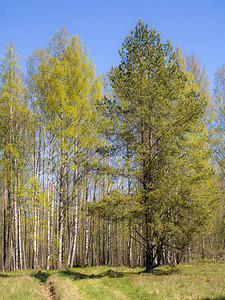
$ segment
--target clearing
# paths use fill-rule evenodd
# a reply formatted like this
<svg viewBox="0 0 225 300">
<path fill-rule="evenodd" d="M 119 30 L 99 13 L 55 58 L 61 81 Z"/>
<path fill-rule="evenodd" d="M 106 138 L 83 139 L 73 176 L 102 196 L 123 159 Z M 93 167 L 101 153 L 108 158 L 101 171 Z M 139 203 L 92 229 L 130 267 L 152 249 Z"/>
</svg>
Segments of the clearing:
<svg viewBox="0 0 225 300">
<path fill-rule="evenodd" d="M 189 265 L 182 264 L 174 268 L 167 266 L 160 267 L 154 270 L 154 274 L 147 274 L 143 272 L 144 269 L 139 267 L 129 268 L 124 266 L 116 267 L 109 267 L 105 266 L 95 267 L 90 267 L 48 271 L 44 270 L 31 270 L 0 273 L 0 299 L 8 300 L 33 299 L 63 300 L 74 299 L 159 299 L 184 299 L 225 300 L 225 262 L 217 263 L 213 262 L 202 263 Z"/>
</svg>

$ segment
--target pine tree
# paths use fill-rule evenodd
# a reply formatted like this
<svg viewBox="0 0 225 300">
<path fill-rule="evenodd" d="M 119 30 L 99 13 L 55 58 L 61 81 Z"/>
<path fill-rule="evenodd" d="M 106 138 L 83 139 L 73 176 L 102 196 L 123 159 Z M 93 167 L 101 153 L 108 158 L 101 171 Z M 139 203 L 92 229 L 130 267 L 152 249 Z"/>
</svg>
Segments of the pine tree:
<svg viewBox="0 0 225 300">
<path fill-rule="evenodd" d="M 183 140 L 202 117 L 207 103 L 207 93 L 200 92 L 195 86 L 197 78 L 193 75 L 188 77 L 187 65 L 182 66 L 179 56 L 173 49 L 169 41 L 162 43 L 158 32 L 154 29 L 149 29 L 147 25 L 139 21 L 135 28 L 125 39 L 120 52 L 121 62 L 119 66 L 111 69 L 110 74 L 111 83 L 115 93 L 117 122 L 115 126 L 115 138 L 125 147 L 129 146 L 129 153 L 119 172 L 126 177 L 132 179 L 136 186 L 130 201 L 135 203 L 132 215 L 140 223 L 140 218 L 135 217 L 142 215 L 144 228 L 144 233 L 140 235 L 139 226 L 134 227 L 145 247 L 146 255 L 146 272 L 152 272 L 154 267 L 160 264 L 165 246 L 170 248 L 174 247 L 172 239 L 179 227 L 182 232 L 182 226 L 177 226 L 180 221 L 188 212 L 192 205 L 189 201 L 190 188 L 181 191 L 180 200 L 177 202 L 181 181 L 189 175 L 181 166 L 184 162 L 182 156 L 185 149 L 181 149 Z M 177 212 L 181 205 L 183 215 L 179 217 Z M 193 206 L 197 206 L 198 201 L 194 201 Z M 179 240 L 179 231 L 175 237 Z"/>
</svg>

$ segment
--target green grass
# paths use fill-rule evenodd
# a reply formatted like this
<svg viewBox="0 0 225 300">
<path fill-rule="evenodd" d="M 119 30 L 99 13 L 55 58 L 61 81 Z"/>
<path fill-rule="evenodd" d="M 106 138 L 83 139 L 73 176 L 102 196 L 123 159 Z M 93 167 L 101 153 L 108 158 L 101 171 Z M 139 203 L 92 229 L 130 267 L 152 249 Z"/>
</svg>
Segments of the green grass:
<svg viewBox="0 0 225 300">
<path fill-rule="evenodd" d="M 68 288 L 65 294 L 61 293 L 61 299 L 68 299 L 69 294 L 71 299 L 214 299 L 220 300 L 225 299 L 225 263 L 205 263 L 207 264 L 181 265 L 176 268 L 172 268 L 164 266 L 155 270 L 153 275 L 140 272 L 144 270 L 140 268 L 132 268 L 120 267 L 116 268 L 100 267 L 74 268 L 76 269 L 65 270 L 54 274 L 55 286 L 58 291 L 63 291 L 63 288 L 66 284 Z"/>
<path fill-rule="evenodd" d="M 38 299 L 43 300 L 41 299 L 46 299 L 46 298 L 38 280 L 34 278 L 30 277 L 30 272 L 22 271 L 13 271 L 15 272 L 10 272 L 0 273 L 0 299 L 3 300 L 9 300 Z"/>
<path fill-rule="evenodd" d="M 143 299 L 200 299 L 204 300 L 208 299 L 221 300 L 225 300 L 225 263 L 215 263 L 211 262 L 189 265 L 182 264 L 175 268 L 165 266 L 155 269 L 153 275 L 144 273 L 143 268 L 111 267 L 96 267 L 76 268 L 58 271 L 48 271 L 42 270 L 19 272 L 0 273 L 0 299 L 46 299 L 42 289 L 43 285 L 53 286 L 56 293 L 59 299 Z"/>
</svg>

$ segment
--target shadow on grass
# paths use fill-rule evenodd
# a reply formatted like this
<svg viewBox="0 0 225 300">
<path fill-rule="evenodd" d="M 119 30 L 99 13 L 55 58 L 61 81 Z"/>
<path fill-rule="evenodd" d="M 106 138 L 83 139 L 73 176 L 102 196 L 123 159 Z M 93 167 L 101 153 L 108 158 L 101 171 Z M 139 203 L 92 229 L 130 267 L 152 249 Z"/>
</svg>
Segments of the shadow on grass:
<svg viewBox="0 0 225 300">
<path fill-rule="evenodd" d="M 106 271 L 96 275 L 93 274 L 89 275 L 84 274 L 79 272 L 75 272 L 70 270 L 61 270 L 63 271 L 59 271 L 59 274 L 64 276 L 68 276 L 73 278 L 73 280 L 86 279 L 97 279 L 102 278 L 107 276 L 111 278 L 120 278 L 124 276 L 124 273 L 120 272 L 118 272 L 111 270 Z"/>
<path fill-rule="evenodd" d="M 46 283 L 47 280 L 51 275 L 47 273 L 42 271 L 38 271 L 37 273 L 33 273 L 31 276 L 37 279 L 42 283 Z"/>
<path fill-rule="evenodd" d="M 10 275 L 12 274 L 0 274 L 0 278 L 10 278 L 19 277 L 23 276 L 23 274 L 13 275 L 15 274 Z"/>
<path fill-rule="evenodd" d="M 96 275 L 93 274 L 89 275 L 82 273 L 73 271 L 69 269 L 67 270 L 62 270 L 58 272 L 60 275 L 64 276 L 68 276 L 74 280 L 85 279 L 97 279 L 105 277 L 114 278 L 119 278 L 123 277 L 127 275 L 132 275 L 147 274 L 151 274 L 144 271 L 134 272 L 118 272 L 113 270 L 109 270 L 105 272 L 100 273 Z M 179 269 L 175 268 L 170 268 L 167 270 L 161 270 L 155 269 L 153 273 L 153 275 L 160 276 L 166 276 L 174 274 L 178 274 L 182 272 Z"/>
<path fill-rule="evenodd" d="M 206 297 L 208 298 L 204 298 L 201 300 L 225 300 L 225 296 L 220 296 L 218 297 L 212 298 Z"/>
<path fill-rule="evenodd" d="M 120 272 L 112 270 L 111 269 L 101 273 L 94 275 L 95 274 L 88 275 L 84 273 L 78 272 L 68 269 L 66 270 L 62 270 L 57 272 L 57 273 L 62 276 L 69 277 L 73 280 L 90 279 L 97 279 L 105 277 L 114 278 L 119 278 L 123 277 L 127 275 L 149 274 L 144 271 L 134 272 Z M 161 270 L 155 269 L 153 273 L 153 275 L 160 276 L 162 276 L 180 273 L 182 272 L 179 269 L 175 268 L 171 268 L 167 270 Z M 31 276 L 37 279 L 42 283 L 46 283 L 48 278 L 52 275 L 48 273 L 40 270 L 37 272 L 32 274 Z M 8 277 L 8 275 L 2 275 L 2 277 Z M 224 298 L 219 298 L 217 299 L 221 300 Z M 202 299 L 205 300 L 209 300 L 207 299 Z"/>
<path fill-rule="evenodd" d="M 10 275 L 4 274 L 0 274 L 0 279 L 1 277 L 4 278 L 17 277 L 21 275 Z"/>
<path fill-rule="evenodd" d="M 178 274 L 183 273 L 177 268 L 172 267 L 167 270 L 164 270 L 156 269 L 153 271 L 153 275 L 160 276 L 166 276 L 174 274 Z"/>
</svg>

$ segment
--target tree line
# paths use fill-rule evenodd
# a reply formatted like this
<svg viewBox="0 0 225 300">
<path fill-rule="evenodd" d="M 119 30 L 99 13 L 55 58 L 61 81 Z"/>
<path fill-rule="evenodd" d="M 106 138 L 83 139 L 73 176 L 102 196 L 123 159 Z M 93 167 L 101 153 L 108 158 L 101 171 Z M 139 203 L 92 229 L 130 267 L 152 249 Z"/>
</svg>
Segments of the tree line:
<svg viewBox="0 0 225 300">
<path fill-rule="evenodd" d="M 225 252 L 225 211 L 223 191 L 224 179 L 224 136 L 223 123 L 225 91 L 224 78 L 225 68 L 217 69 L 214 96 L 211 97 L 207 77 L 194 54 L 187 58 L 179 47 L 174 50 L 170 42 L 163 43 L 158 32 L 139 20 L 136 26 L 125 39 L 119 52 L 121 60 L 119 65 L 111 68 L 107 74 L 99 77 L 95 73 L 95 67 L 85 48 L 77 35 L 70 37 L 66 28 L 60 28 L 52 38 L 46 48 L 34 50 L 26 62 L 26 76 L 19 66 L 15 45 L 11 42 L 6 46 L 5 57 L 1 59 L 0 80 L 0 132 L 1 136 L 0 153 L 0 206 L 1 210 L 0 219 L 1 229 L 0 236 L 2 257 L 0 267 L 3 271 L 41 267 L 46 269 L 90 265 L 145 265 L 148 273 L 161 264 L 174 264 L 184 260 L 204 258 L 223 259 Z"/>
</svg>

